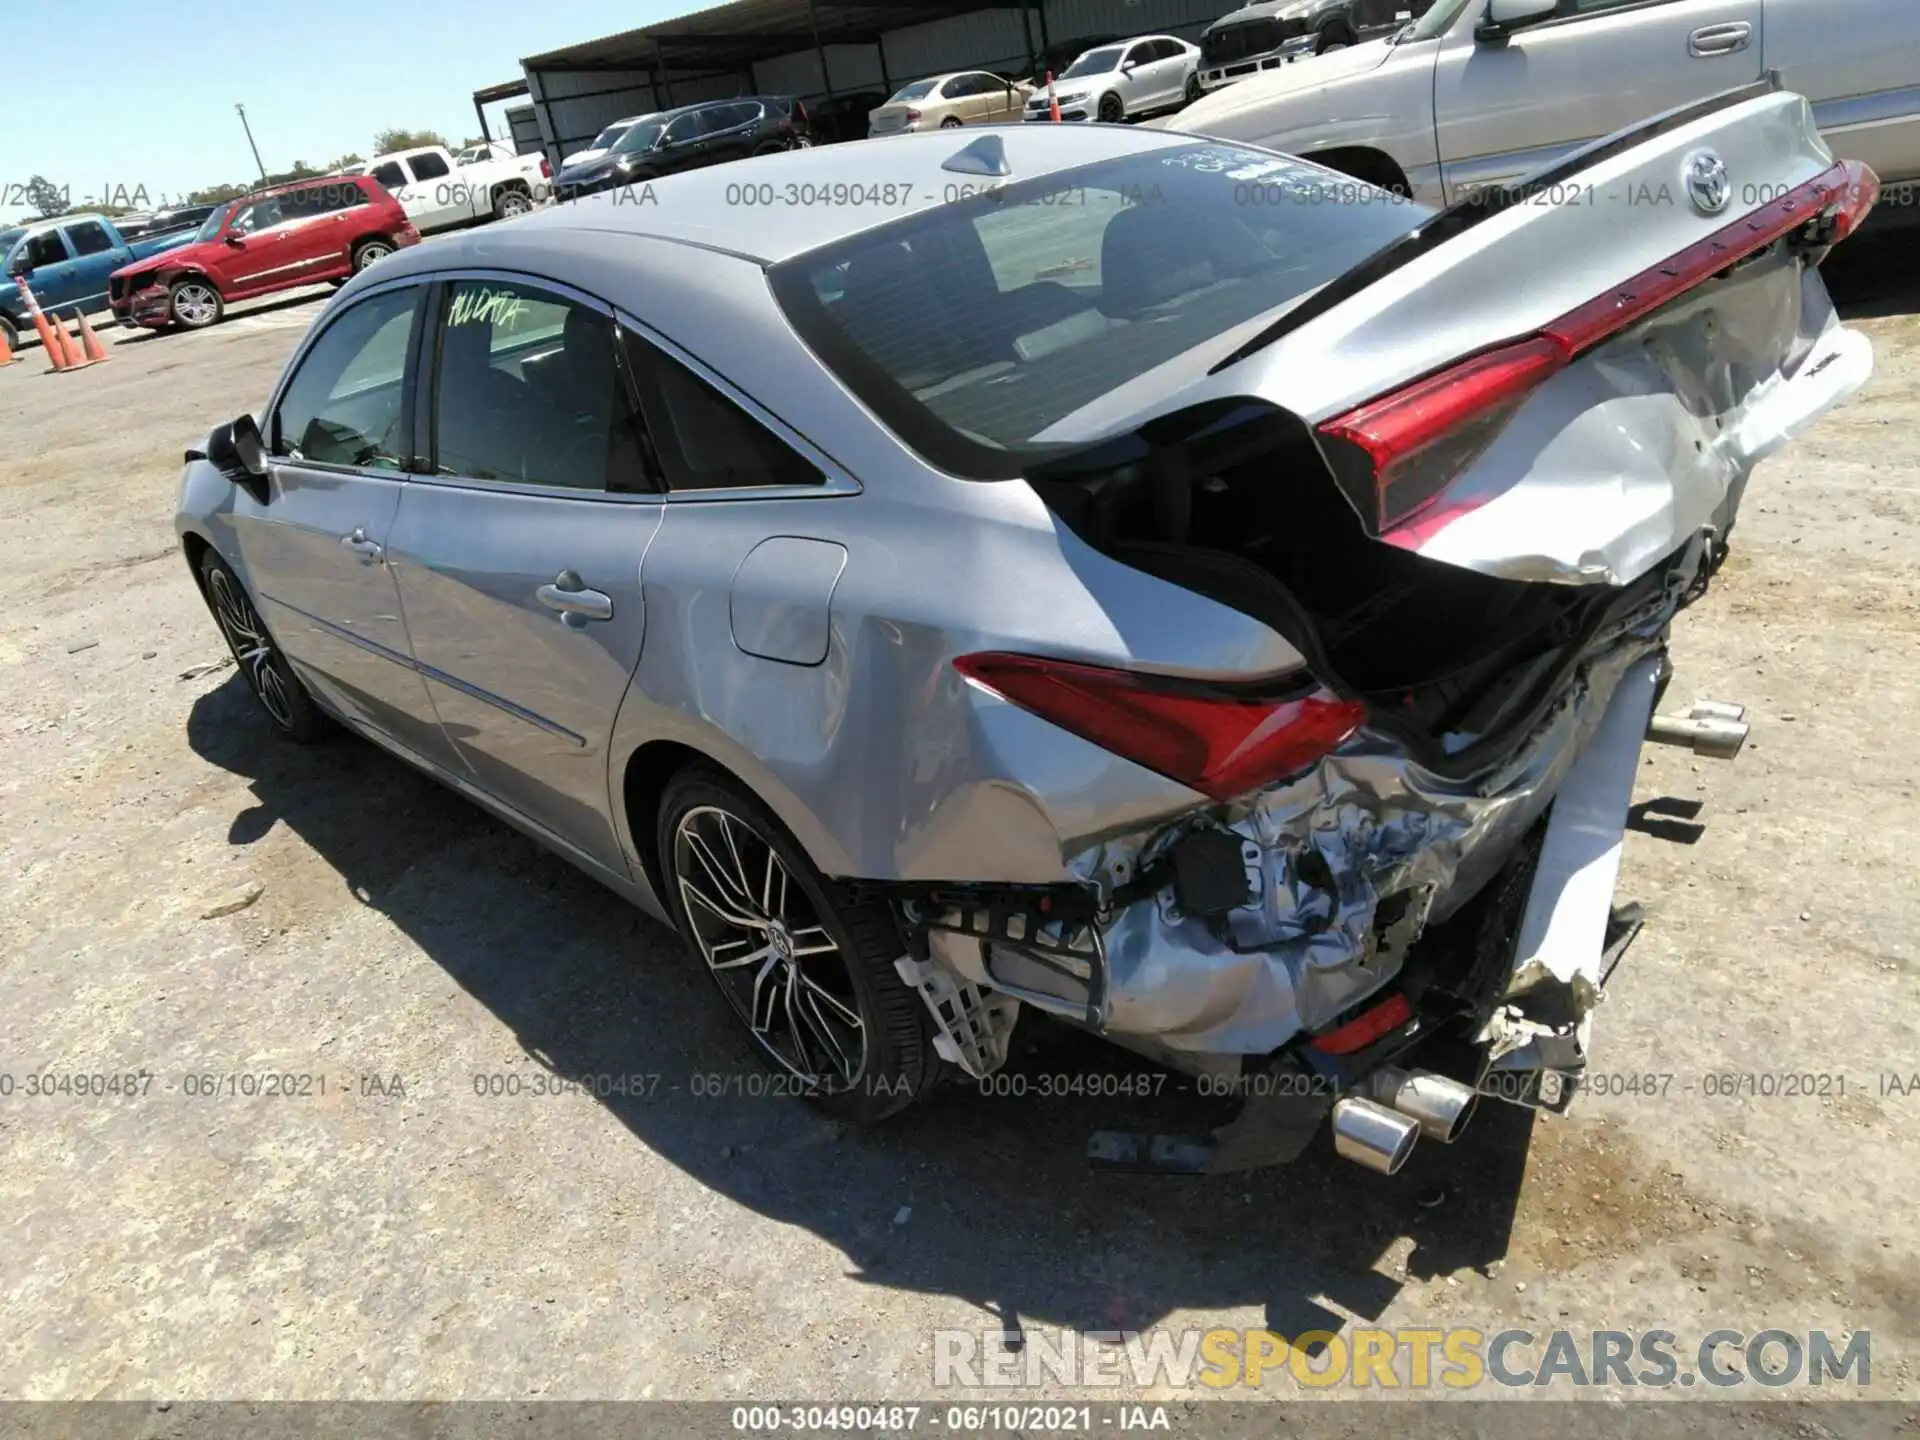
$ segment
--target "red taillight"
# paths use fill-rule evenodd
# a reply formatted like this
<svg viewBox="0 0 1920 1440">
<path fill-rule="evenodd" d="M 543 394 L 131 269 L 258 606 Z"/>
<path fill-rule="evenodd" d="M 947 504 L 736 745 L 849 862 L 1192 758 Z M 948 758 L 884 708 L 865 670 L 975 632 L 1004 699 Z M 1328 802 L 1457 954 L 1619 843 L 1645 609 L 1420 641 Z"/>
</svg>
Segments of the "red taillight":
<svg viewBox="0 0 1920 1440">
<path fill-rule="evenodd" d="M 1471 465 L 1530 394 L 1568 361 L 1560 343 L 1545 336 L 1482 354 L 1322 425 L 1321 434 L 1359 446 L 1371 463 L 1374 477 L 1375 525 L 1382 531 L 1428 505 L 1447 484 Z"/>
<path fill-rule="evenodd" d="M 543 179 L 551 179 L 553 172 L 549 160 L 543 155 L 539 161 L 540 172 Z"/>
<path fill-rule="evenodd" d="M 795 119 L 801 123 L 806 123 L 809 118 L 804 106 L 800 101 L 796 100 L 793 107 L 793 114 Z"/>
<path fill-rule="evenodd" d="M 1327 1054 L 1344 1055 L 1359 1051 L 1376 1042 L 1412 1018 L 1411 1005 L 1403 994 L 1397 993 L 1337 1029 L 1316 1037 L 1310 1042 L 1313 1048 Z"/>
<path fill-rule="evenodd" d="M 1856 231 L 1877 201 L 1879 181 L 1871 169 L 1857 162 L 1843 162 L 1771 203 L 1544 326 L 1539 333 L 1477 354 L 1320 424 L 1319 434 L 1341 444 L 1331 456 L 1348 492 L 1382 535 L 1423 511 L 1485 451 L 1526 398 L 1579 355 L 1618 334 L 1743 259 L 1824 216 L 1831 227 L 1825 243 L 1835 243 Z M 1355 482 L 1348 456 L 1357 459 L 1368 475 Z"/>
<path fill-rule="evenodd" d="M 919 110 L 910 108 L 906 112 L 906 119 L 908 123 L 916 122 L 923 118 L 922 114 Z"/>
<path fill-rule="evenodd" d="M 1017 654 L 983 653 L 956 658 L 953 665 L 962 675 L 1027 710 L 1110 751 L 1219 800 L 1230 799 L 1305 768 L 1334 749 L 1365 721 L 1366 707 L 1319 693 L 1279 697 L 1156 675 Z"/>
</svg>

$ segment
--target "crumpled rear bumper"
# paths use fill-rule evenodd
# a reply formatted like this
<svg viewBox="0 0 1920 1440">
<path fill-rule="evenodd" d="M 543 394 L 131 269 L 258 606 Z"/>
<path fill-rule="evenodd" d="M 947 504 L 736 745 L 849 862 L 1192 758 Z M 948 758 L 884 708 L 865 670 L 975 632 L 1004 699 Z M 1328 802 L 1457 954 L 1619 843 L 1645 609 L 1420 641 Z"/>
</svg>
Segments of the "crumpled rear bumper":
<svg viewBox="0 0 1920 1440">
<path fill-rule="evenodd" d="M 1238 803 L 1206 806 L 1152 832 L 1109 839 L 1068 860 L 1081 886 L 983 896 L 977 905 L 942 897 L 908 910 L 930 958 L 960 982 L 1014 997 L 1193 1075 L 1250 1074 L 1283 1051 L 1326 1035 L 1400 987 L 1423 933 L 1475 900 L 1530 841 L 1543 844 L 1526 919 L 1497 972 L 1480 976 L 1470 1001 L 1478 1039 L 1505 1069 L 1575 1071 L 1584 1052 L 1633 774 L 1664 666 L 1667 627 L 1704 552 L 1704 539 L 1690 549 L 1654 602 L 1594 646 L 1534 729 L 1493 766 L 1456 778 L 1421 766 L 1389 735 L 1367 728 L 1307 772 Z M 1570 801 L 1545 826 L 1541 824 L 1564 791 Z M 1449 1013 L 1462 1013 L 1457 982 Z"/>
</svg>

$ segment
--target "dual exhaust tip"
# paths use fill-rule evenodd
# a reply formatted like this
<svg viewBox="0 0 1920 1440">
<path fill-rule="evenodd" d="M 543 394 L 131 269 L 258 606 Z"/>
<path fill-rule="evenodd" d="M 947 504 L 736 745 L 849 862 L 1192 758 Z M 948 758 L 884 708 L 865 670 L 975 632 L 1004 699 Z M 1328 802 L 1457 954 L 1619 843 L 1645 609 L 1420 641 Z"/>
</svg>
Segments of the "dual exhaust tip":
<svg viewBox="0 0 1920 1440">
<path fill-rule="evenodd" d="M 1478 1093 L 1467 1084 L 1427 1071 L 1407 1071 L 1388 1065 L 1369 1075 L 1360 1090 L 1334 1104 L 1331 1121 L 1336 1153 L 1383 1175 L 1394 1175 L 1404 1166 L 1422 1135 L 1447 1145 L 1455 1142 L 1464 1131 L 1477 1105 Z"/>
</svg>

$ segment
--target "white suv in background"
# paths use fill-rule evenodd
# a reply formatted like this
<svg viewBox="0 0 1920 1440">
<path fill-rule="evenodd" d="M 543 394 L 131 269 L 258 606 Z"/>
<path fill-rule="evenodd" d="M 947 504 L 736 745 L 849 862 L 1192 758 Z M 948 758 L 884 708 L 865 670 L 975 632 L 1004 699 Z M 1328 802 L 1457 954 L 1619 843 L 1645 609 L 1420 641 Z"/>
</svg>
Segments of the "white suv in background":
<svg viewBox="0 0 1920 1440">
<path fill-rule="evenodd" d="M 1098 120 L 1115 123 L 1179 106 L 1200 94 L 1197 73 L 1200 56 L 1199 48 L 1172 36 L 1152 35 L 1102 45 L 1084 52 L 1056 78 L 1051 98 L 1044 82 L 1027 101 L 1024 117 L 1027 121 L 1049 121 L 1052 101 L 1057 99 L 1063 120 Z"/>
<path fill-rule="evenodd" d="M 1808 97 L 1827 141 L 1839 158 L 1866 161 L 1884 182 L 1883 209 L 1912 212 L 1911 189 L 1920 172 L 1920 0 L 1438 0 L 1395 36 L 1246 78 L 1191 105 L 1166 127 L 1297 154 L 1437 205 L 1538 170 L 1585 143 L 1664 111 L 1780 73 L 1784 87 Z"/>
</svg>

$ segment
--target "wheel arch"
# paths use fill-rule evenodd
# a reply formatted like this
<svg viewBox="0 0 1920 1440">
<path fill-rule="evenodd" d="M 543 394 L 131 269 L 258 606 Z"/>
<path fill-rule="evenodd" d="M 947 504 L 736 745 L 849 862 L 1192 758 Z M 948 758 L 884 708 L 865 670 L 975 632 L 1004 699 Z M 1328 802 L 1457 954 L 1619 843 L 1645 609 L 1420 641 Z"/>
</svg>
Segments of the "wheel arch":
<svg viewBox="0 0 1920 1440">
<path fill-rule="evenodd" d="M 488 194 L 490 202 L 496 203 L 502 194 L 515 191 L 532 196 L 532 188 L 523 177 L 511 176 L 494 183 L 490 188 Z"/>
<path fill-rule="evenodd" d="M 1335 147 L 1303 154 L 1299 158 L 1405 196 L 1411 196 L 1412 188 L 1406 173 L 1395 159 L 1385 151 L 1371 146 L 1358 145 Z"/>
<path fill-rule="evenodd" d="M 630 851 L 639 861 L 645 879 L 661 909 L 666 909 L 664 874 L 656 836 L 660 804 L 674 776 L 694 765 L 713 769 L 734 783 L 773 814 L 822 873 L 831 877 L 848 875 L 851 864 L 828 830 L 789 789 L 782 785 L 742 751 L 730 759 L 717 752 L 738 748 L 702 738 L 702 744 L 690 743 L 690 738 L 651 738 L 633 749 L 620 764 L 613 796 Z"/>
</svg>

